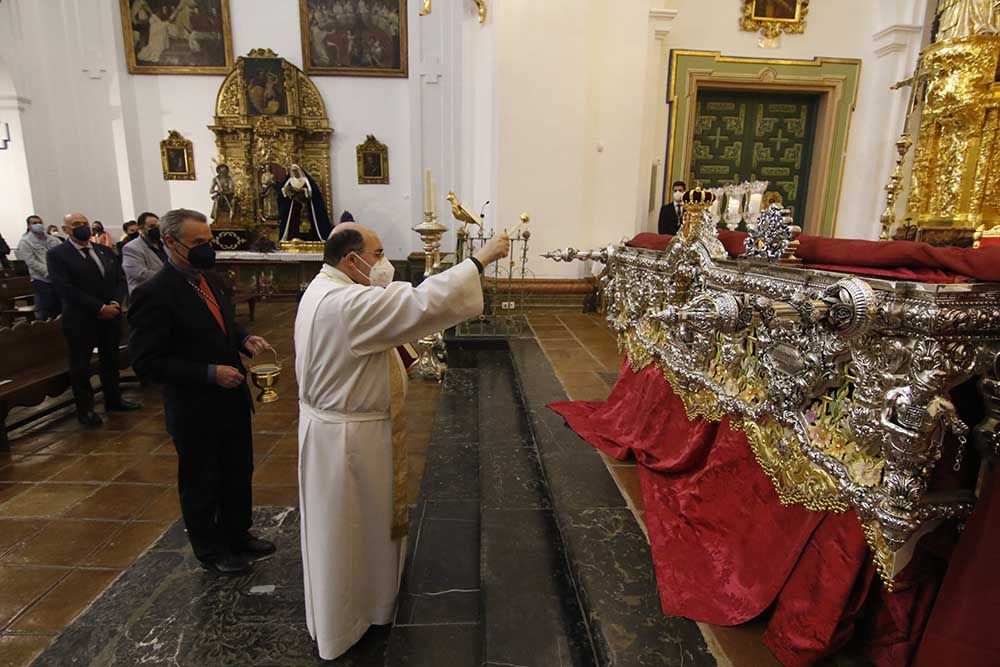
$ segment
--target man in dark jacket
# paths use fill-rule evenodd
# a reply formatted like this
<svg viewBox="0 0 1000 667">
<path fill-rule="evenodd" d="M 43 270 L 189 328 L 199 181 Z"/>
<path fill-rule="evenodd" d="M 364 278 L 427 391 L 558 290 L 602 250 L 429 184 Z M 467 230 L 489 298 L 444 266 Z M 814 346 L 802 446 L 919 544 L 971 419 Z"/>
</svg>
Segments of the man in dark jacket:
<svg viewBox="0 0 1000 667">
<path fill-rule="evenodd" d="M 63 230 L 69 237 L 68 241 L 53 247 L 47 252 L 47 267 L 52 286 L 62 302 L 62 329 L 69 345 L 71 381 L 79 422 L 91 426 L 101 425 L 103 419 L 94 412 L 94 394 L 90 382 L 90 364 L 94 347 L 99 351 L 99 369 L 107 411 L 129 411 L 139 409 L 140 405 L 123 399 L 119 387 L 118 361 L 122 322 L 122 304 L 125 293 L 125 280 L 120 263 L 113 250 L 90 241 L 92 231 L 88 219 L 80 213 L 65 215 Z"/>
<path fill-rule="evenodd" d="M 194 554 L 206 569 L 223 574 L 239 574 L 248 570 L 252 560 L 274 553 L 274 545 L 251 535 L 253 451 L 251 418 L 252 402 L 240 353 L 253 355 L 271 347 L 263 338 L 249 335 L 236 323 L 232 306 L 218 277 L 209 272 L 215 260 L 211 229 L 202 213 L 178 208 L 160 218 L 161 233 L 169 260 L 155 276 L 137 287 L 131 294 L 129 351 L 135 371 L 142 377 L 164 385 L 165 420 L 179 457 L 178 482 L 183 517 Z"/>
<path fill-rule="evenodd" d="M 672 190 L 671 201 L 662 207 L 659 215 L 658 226 L 658 233 L 663 234 L 676 235 L 680 229 L 683 222 L 683 196 L 686 191 L 686 183 L 682 181 L 675 181 L 672 186 Z"/>
</svg>

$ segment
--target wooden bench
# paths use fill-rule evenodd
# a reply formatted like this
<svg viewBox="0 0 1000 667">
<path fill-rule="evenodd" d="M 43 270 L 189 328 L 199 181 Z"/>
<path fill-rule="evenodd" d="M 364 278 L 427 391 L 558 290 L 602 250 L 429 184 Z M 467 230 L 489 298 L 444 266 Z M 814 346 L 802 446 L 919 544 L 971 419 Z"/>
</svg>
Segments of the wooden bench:
<svg viewBox="0 0 1000 667">
<path fill-rule="evenodd" d="M 34 291 L 29 278 L 25 276 L 1 276 L 0 281 L 0 325 L 10 326 L 19 320 L 33 321 L 35 317 Z"/>
<path fill-rule="evenodd" d="M 19 322 L 11 328 L 0 327 L 0 349 L 5 351 L 0 357 L 0 449 L 9 448 L 6 422 L 10 410 L 16 407 L 30 407 L 41 404 L 46 398 L 52 398 L 60 395 L 70 388 L 68 346 L 61 330 L 61 320 L 57 318 L 47 321 Z M 127 331 L 119 348 L 119 369 L 128 368 Z M 98 364 L 97 355 L 93 357 L 92 372 L 97 373 Z M 127 327 L 123 317 L 123 330 Z M 47 410 L 36 416 L 51 412 Z M 69 405 L 71 401 L 59 406 Z"/>
</svg>

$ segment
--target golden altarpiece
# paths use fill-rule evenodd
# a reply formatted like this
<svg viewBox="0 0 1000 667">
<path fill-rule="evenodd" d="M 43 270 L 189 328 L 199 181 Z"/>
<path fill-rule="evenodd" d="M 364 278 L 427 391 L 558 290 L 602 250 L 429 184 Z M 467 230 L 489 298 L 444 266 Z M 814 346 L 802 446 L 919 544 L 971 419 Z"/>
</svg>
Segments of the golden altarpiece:
<svg viewBox="0 0 1000 667">
<path fill-rule="evenodd" d="M 217 243 L 222 249 L 235 250 L 244 248 L 248 238 L 263 235 L 277 242 L 281 224 L 267 198 L 275 196 L 270 190 L 280 190 L 291 165 L 299 165 L 311 176 L 328 208 L 332 204 L 330 156 L 331 129 L 323 100 L 315 85 L 304 72 L 269 49 L 256 49 L 239 58 L 219 89 L 216 102 L 214 124 L 208 127 L 215 133 L 218 155 L 217 164 L 227 166 L 233 189 L 231 206 L 216 219 L 213 228 Z M 281 244 L 283 250 L 300 251 L 322 250 L 322 244 L 295 240 Z"/>
</svg>

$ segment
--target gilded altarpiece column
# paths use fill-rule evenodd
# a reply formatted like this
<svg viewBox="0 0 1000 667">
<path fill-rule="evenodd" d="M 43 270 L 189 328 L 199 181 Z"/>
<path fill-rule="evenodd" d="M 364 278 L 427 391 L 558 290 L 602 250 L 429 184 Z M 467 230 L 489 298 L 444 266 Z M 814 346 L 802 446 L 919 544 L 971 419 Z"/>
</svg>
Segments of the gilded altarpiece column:
<svg viewBox="0 0 1000 667">
<path fill-rule="evenodd" d="M 215 230 L 240 232 L 254 229 L 276 240 L 278 225 L 264 214 L 260 194 L 261 173 L 271 171 L 282 183 L 292 163 L 301 166 L 317 184 L 328 209 L 332 208 L 330 157 L 330 141 L 332 134 L 324 104 L 317 88 L 305 73 L 270 50 L 258 49 L 239 59 L 218 91 L 214 124 L 208 127 L 215 133 L 219 162 L 227 164 L 236 186 L 236 214 L 230 224 Z"/>
</svg>

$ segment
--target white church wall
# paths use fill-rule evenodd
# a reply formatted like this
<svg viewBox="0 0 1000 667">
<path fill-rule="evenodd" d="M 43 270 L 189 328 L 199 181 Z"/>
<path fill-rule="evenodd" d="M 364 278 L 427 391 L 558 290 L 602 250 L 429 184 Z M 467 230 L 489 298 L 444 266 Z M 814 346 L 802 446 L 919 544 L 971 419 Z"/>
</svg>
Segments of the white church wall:
<svg viewBox="0 0 1000 667">
<path fill-rule="evenodd" d="M 34 204 L 27 170 L 26 149 L 21 124 L 21 112 L 31 102 L 19 96 L 4 62 L 0 59 L 0 138 L 9 135 L 9 140 L 5 150 L 0 150 L 0 178 L 3 194 L 0 198 L 0 233 L 13 249 L 25 229 L 24 219 L 33 210 Z"/>
</svg>

